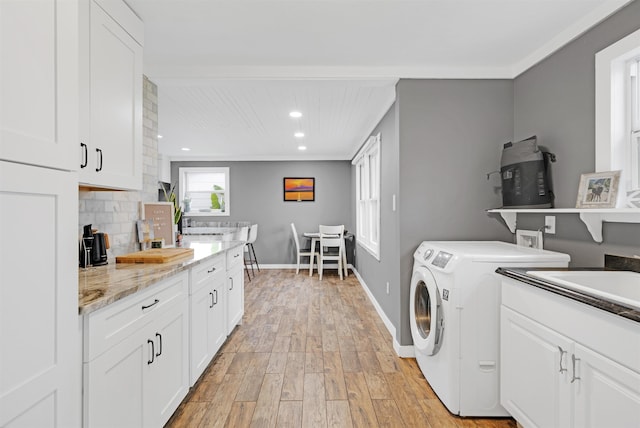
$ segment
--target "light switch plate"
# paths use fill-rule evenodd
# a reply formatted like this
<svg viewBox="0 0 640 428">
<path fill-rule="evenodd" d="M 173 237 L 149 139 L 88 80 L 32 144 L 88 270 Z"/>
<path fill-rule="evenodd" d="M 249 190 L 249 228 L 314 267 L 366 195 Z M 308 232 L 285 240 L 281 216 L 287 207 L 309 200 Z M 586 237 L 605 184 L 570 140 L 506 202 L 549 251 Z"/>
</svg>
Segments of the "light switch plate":
<svg viewBox="0 0 640 428">
<path fill-rule="evenodd" d="M 555 234 L 556 232 L 556 220 L 555 216 L 545 216 L 545 233 L 548 234 Z"/>
</svg>

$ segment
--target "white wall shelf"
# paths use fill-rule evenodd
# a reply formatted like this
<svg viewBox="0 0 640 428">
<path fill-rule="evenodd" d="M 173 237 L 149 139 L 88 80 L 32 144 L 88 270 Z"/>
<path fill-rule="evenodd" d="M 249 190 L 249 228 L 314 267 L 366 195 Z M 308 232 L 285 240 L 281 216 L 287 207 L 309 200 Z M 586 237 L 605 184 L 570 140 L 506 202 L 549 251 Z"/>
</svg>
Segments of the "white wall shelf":
<svg viewBox="0 0 640 428">
<path fill-rule="evenodd" d="M 604 209 L 600 208 L 594 209 L 562 208 L 550 208 L 548 209 L 490 209 L 486 212 L 500 214 L 511 232 L 515 234 L 517 221 L 517 214 L 578 214 L 583 223 L 585 224 L 593 239 L 600 244 L 603 241 L 602 234 L 602 222 L 630 223 L 640 223 L 640 208 L 616 208 Z"/>
</svg>

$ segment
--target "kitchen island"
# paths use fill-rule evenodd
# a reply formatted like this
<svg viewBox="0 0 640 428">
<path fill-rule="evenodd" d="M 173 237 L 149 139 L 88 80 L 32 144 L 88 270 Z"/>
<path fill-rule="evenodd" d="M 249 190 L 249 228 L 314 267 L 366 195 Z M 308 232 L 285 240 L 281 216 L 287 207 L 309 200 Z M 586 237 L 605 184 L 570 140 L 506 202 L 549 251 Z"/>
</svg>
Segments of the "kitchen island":
<svg viewBox="0 0 640 428">
<path fill-rule="evenodd" d="M 111 259 L 108 265 L 79 270 L 79 315 L 82 328 L 83 394 L 83 426 L 163 426 L 177 408 L 191 387 L 203 372 L 237 324 L 241 323 L 244 312 L 244 285 L 243 266 L 244 242 L 232 241 L 204 241 L 190 240 L 183 247 L 194 249 L 193 255 L 165 263 L 118 263 Z"/>
</svg>

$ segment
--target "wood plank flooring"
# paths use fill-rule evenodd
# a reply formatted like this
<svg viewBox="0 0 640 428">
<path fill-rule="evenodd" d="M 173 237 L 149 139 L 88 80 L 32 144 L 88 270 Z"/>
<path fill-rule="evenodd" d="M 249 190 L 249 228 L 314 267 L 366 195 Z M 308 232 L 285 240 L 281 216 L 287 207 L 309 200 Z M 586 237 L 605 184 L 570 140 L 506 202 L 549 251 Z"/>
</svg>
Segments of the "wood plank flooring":
<svg viewBox="0 0 640 428">
<path fill-rule="evenodd" d="M 236 328 L 214 360 L 190 392 L 166 426 L 171 427 L 378 427 L 516 428 L 513 419 L 461 418 L 451 415 L 438 399 L 424 378 L 414 359 L 404 359 L 397 357 L 392 347 L 392 338 L 353 274 L 342 282 L 335 272 L 327 271 L 321 281 L 302 272 L 296 275 L 294 270 L 263 270 L 245 284 L 245 314 L 242 324 Z"/>
</svg>

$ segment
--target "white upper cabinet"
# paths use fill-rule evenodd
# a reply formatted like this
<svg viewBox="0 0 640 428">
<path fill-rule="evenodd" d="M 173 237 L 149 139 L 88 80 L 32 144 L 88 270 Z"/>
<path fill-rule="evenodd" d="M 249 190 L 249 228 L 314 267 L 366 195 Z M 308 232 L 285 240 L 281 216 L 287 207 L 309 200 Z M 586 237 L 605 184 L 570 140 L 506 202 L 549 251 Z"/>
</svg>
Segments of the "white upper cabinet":
<svg viewBox="0 0 640 428">
<path fill-rule="evenodd" d="M 62 0 L 58 1 L 38 0 L 34 1 L 0 1 L 0 159 L 66 170 L 77 170 L 78 114 L 78 0 Z"/>
<path fill-rule="evenodd" d="M 82 61 L 80 65 L 81 81 L 80 140 L 78 144 L 80 175 L 80 184 L 108 188 L 133 190 L 142 188 L 142 109 L 143 87 L 142 62 L 142 42 L 143 24 L 123 2 L 86 0 L 81 9 L 81 43 Z"/>
</svg>

